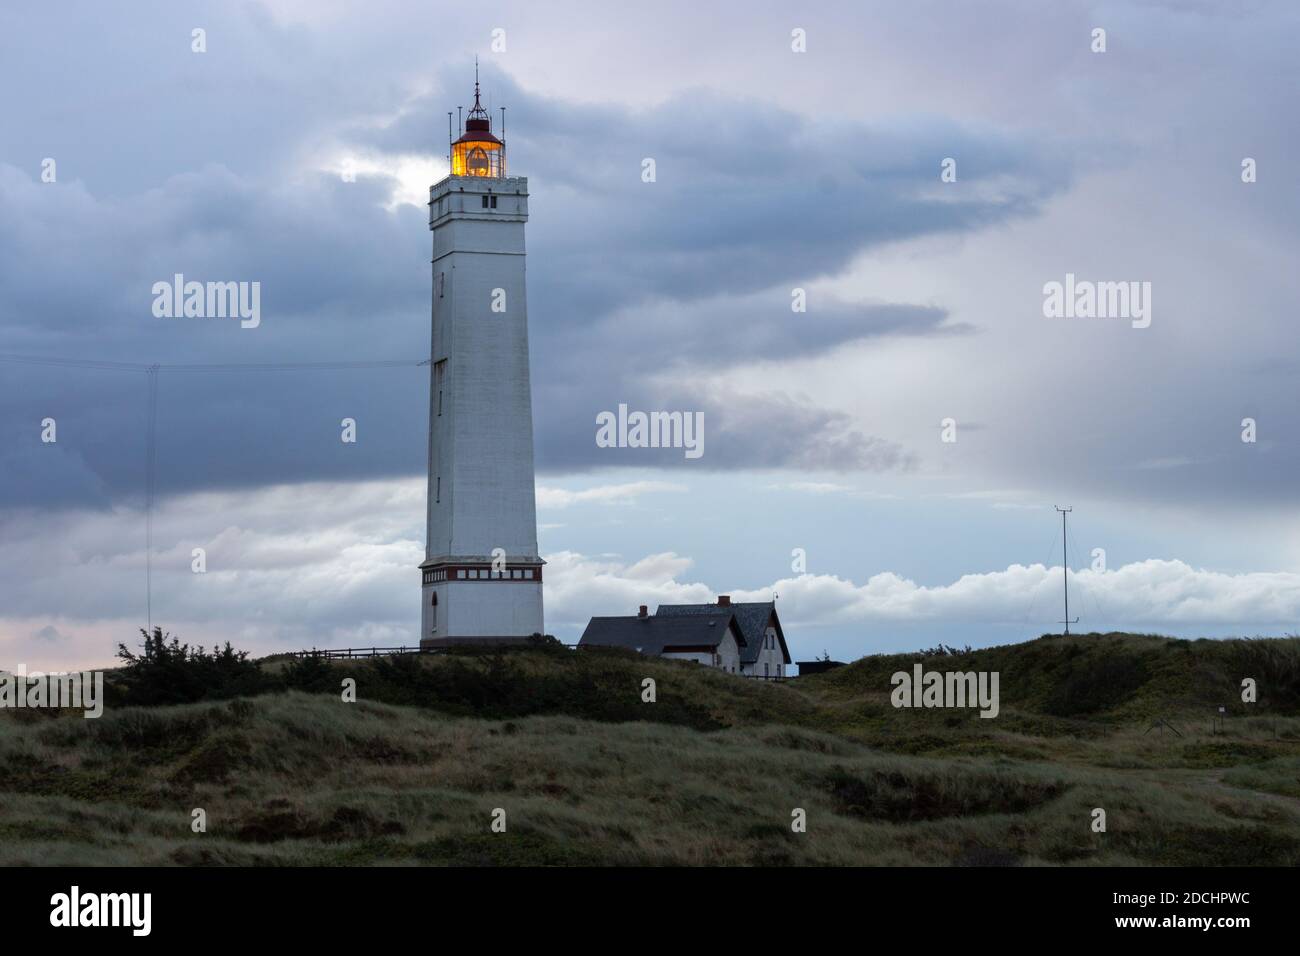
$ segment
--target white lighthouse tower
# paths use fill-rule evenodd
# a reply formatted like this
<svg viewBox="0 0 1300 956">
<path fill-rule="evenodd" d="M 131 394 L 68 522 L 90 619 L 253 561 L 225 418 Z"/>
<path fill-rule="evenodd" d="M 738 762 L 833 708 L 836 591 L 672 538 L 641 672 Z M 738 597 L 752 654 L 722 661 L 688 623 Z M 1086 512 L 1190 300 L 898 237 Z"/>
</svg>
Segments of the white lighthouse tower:
<svg viewBox="0 0 1300 956">
<path fill-rule="evenodd" d="M 426 556 L 422 566 L 421 647 L 523 641 L 543 631 L 542 562 L 537 552 L 532 424 L 525 282 L 525 229 L 528 195 L 527 178 L 506 175 L 505 142 L 492 134 L 490 116 L 480 103 L 477 76 L 474 102 L 458 139 L 451 146 L 451 174 L 430 189 L 430 226 L 433 236 L 433 285 Z"/>
</svg>

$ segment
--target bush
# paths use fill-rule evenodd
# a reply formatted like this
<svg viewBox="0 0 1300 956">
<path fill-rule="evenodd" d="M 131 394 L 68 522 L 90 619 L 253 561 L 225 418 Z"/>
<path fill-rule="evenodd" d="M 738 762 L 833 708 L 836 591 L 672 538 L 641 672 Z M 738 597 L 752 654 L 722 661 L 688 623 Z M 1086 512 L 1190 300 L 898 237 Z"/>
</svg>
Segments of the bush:
<svg viewBox="0 0 1300 956">
<path fill-rule="evenodd" d="M 257 694 L 269 689 L 268 679 L 254 662 L 249 661 L 247 652 L 235 650 L 228 641 L 223 648 L 210 651 L 201 646 L 191 647 L 170 634 L 164 634 L 161 627 L 155 627 L 152 633 L 142 629 L 142 653 L 136 654 L 120 643 L 117 656 L 125 665 L 118 684 L 127 704 L 149 706 L 197 702 Z"/>
<path fill-rule="evenodd" d="M 340 689 L 340 678 L 335 668 L 322 656 L 306 656 L 294 659 L 284 668 L 283 679 L 286 688 L 312 693 L 336 691 Z"/>
</svg>

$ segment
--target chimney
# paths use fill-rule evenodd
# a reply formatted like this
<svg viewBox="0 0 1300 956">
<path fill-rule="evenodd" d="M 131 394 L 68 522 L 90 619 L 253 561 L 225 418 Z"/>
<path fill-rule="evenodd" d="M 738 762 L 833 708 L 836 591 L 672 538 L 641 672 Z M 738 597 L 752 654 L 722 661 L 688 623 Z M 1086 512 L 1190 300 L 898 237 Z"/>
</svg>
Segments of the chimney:
<svg viewBox="0 0 1300 956">
<path fill-rule="evenodd" d="M 638 618 L 644 619 L 648 617 L 648 609 L 646 605 L 642 605 L 639 607 L 639 611 Z"/>
<path fill-rule="evenodd" d="M 726 607 L 730 606 L 730 595 L 719 595 L 717 601 L 717 605 L 721 607 Z"/>
</svg>

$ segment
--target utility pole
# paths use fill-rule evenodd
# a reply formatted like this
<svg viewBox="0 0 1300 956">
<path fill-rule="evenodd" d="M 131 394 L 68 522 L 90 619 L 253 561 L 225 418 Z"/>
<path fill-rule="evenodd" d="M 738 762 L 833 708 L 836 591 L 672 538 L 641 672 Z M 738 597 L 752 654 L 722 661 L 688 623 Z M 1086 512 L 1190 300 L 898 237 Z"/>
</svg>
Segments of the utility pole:
<svg viewBox="0 0 1300 956">
<path fill-rule="evenodd" d="M 1069 636 L 1069 624 L 1078 622 L 1078 618 L 1071 620 L 1069 616 L 1068 601 L 1068 571 L 1066 515 L 1072 511 L 1072 507 L 1063 509 L 1057 506 L 1055 510 L 1062 514 L 1063 556 L 1064 611 L 1064 621 L 1060 622 L 1064 624 L 1064 636 Z"/>
</svg>

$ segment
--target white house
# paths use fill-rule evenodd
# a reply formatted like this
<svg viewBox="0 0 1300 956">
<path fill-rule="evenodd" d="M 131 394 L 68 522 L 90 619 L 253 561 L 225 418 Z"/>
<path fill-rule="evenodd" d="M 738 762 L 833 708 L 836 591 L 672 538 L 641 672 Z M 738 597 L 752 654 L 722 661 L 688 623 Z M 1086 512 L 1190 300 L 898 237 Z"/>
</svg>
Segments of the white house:
<svg viewBox="0 0 1300 956">
<path fill-rule="evenodd" d="M 636 616 L 614 617 L 592 617 L 579 642 L 584 647 L 621 647 L 651 656 L 690 661 L 739 673 L 741 666 L 741 651 L 744 639 L 734 614 L 724 609 L 715 609 L 715 614 L 674 617 L 650 616 L 644 604 Z"/>
<path fill-rule="evenodd" d="M 744 639 L 740 654 L 740 673 L 745 676 L 771 678 L 787 676 L 787 668 L 792 662 L 774 602 L 732 603 L 728 595 L 719 595 L 716 604 L 659 605 L 655 616 L 668 618 L 715 614 L 721 611 L 731 611 Z"/>
<path fill-rule="evenodd" d="M 682 605 L 660 605 L 653 616 L 644 605 L 637 616 L 592 618 L 579 641 L 580 646 L 611 646 L 628 648 L 647 655 L 693 661 L 744 676 L 767 678 L 785 677 L 791 660 L 773 602 L 732 604 L 725 594 L 714 604 Z"/>
</svg>

